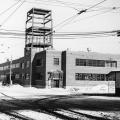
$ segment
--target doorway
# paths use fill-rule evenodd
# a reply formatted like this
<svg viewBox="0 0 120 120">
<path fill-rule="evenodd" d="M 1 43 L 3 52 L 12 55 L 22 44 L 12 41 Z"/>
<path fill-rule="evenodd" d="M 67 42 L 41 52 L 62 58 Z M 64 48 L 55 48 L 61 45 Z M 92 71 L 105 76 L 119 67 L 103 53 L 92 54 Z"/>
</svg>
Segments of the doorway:
<svg viewBox="0 0 120 120">
<path fill-rule="evenodd" d="M 57 88 L 59 88 L 59 80 L 54 80 L 54 85 L 53 86 Z"/>
</svg>

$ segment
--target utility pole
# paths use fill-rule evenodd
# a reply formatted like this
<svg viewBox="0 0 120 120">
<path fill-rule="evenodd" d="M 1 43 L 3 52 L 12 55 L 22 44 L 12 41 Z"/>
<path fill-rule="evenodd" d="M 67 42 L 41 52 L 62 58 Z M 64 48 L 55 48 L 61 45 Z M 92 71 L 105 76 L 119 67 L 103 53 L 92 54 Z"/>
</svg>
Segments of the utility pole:
<svg viewBox="0 0 120 120">
<path fill-rule="evenodd" d="M 10 85 L 12 85 L 12 58 L 11 56 L 10 63 L 10 77 L 9 75 L 10 79 Z"/>
</svg>

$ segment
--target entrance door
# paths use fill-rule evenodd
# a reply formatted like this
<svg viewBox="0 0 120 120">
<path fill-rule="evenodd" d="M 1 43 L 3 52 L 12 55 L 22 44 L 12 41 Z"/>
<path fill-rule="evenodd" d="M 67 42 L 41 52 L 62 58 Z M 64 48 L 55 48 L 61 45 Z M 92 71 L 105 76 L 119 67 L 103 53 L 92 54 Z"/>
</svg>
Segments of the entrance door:
<svg viewBox="0 0 120 120">
<path fill-rule="evenodd" d="M 59 80 L 54 80 L 54 87 L 60 88 L 59 87 Z"/>
</svg>

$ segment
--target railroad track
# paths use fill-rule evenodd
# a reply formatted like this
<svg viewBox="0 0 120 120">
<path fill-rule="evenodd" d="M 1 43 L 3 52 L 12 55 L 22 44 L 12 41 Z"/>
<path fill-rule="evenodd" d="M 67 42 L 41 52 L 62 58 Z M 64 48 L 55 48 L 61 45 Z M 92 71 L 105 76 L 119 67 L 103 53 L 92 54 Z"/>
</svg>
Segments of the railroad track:
<svg viewBox="0 0 120 120">
<path fill-rule="evenodd" d="M 52 97 L 44 98 L 40 100 L 35 101 L 34 100 L 33 104 L 30 102 L 23 100 L 18 99 L 7 95 L 3 93 L 0 93 L 6 97 L 6 98 L 10 98 L 8 99 L 10 100 L 4 99 L 1 100 L 9 104 L 13 104 L 11 105 L 18 107 L 20 109 L 26 109 L 24 108 L 28 109 L 33 110 L 36 112 L 48 114 L 56 117 L 61 119 L 68 120 L 110 120 L 112 119 L 100 117 L 86 114 L 84 113 L 77 112 L 73 110 L 69 109 L 65 107 L 59 108 L 51 108 L 47 106 L 38 103 L 38 101 L 40 102 L 40 101 L 44 102 L 45 101 L 50 101 L 48 100 L 53 101 L 51 100 L 56 101 L 58 101 L 60 99 L 64 99 L 68 98 L 66 96 L 62 96 L 57 98 L 58 97 Z M 33 119 L 27 116 L 23 115 L 19 113 L 15 110 L 12 110 L 8 111 L 4 109 L 0 109 L 0 112 L 12 116 L 16 118 L 19 118 L 21 120 L 36 120 L 34 119 Z M 67 105 L 70 103 L 66 103 Z M 14 101 L 17 100 L 17 102 Z M 70 97 L 69 95 L 68 97 Z"/>
</svg>

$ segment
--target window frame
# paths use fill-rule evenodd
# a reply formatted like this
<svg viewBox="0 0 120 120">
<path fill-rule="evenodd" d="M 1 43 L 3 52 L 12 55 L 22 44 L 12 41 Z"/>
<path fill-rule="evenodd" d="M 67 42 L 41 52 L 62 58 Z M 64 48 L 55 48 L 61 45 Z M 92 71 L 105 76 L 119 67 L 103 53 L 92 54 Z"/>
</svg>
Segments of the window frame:
<svg viewBox="0 0 120 120">
<path fill-rule="evenodd" d="M 53 57 L 53 64 L 55 65 L 59 65 L 60 63 L 60 62 L 59 58 L 55 57 L 54 59 Z"/>
</svg>

